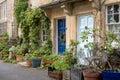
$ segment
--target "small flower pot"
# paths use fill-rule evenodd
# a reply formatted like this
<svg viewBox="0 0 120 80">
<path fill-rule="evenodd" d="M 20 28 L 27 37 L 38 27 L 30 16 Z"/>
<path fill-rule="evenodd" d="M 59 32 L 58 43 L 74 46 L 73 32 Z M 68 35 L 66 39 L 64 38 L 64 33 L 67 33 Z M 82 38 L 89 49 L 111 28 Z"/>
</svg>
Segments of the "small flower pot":
<svg viewBox="0 0 120 80">
<path fill-rule="evenodd" d="M 16 61 L 20 62 L 23 61 L 23 56 L 21 55 L 17 55 L 16 57 Z"/>
<path fill-rule="evenodd" d="M 113 70 L 105 70 L 103 71 L 102 72 L 102 80 L 120 80 L 120 72 L 116 72 Z"/>
<path fill-rule="evenodd" d="M 31 59 L 27 59 L 26 62 L 26 63 L 29 67 L 33 64 L 32 63 Z"/>
<path fill-rule="evenodd" d="M 30 59 L 32 60 L 32 67 L 40 67 L 41 62 L 41 58 L 34 58 Z"/>
</svg>

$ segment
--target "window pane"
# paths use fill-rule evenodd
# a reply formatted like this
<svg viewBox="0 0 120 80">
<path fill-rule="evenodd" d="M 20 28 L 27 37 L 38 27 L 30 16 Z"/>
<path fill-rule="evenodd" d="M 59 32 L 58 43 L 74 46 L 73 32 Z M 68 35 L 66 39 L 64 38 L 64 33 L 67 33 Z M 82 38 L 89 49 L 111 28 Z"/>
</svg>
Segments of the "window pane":
<svg viewBox="0 0 120 80">
<path fill-rule="evenodd" d="M 113 25 L 109 25 L 108 27 L 109 31 L 113 32 L 114 28 L 113 29 Z"/>
<path fill-rule="evenodd" d="M 114 16 L 114 20 L 115 22 L 119 22 L 119 14 L 115 14 Z"/>
<path fill-rule="evenodd" d="M 43 30 L 43 35 L 45 35 L 45 30 Z"/>
<path fill-rule="evenodd" d="M 43 36 L 43 41 L 45 41 L 45 36 Z"/>
<path fill-rule="evenodd" d="M 114 25 L 115 29 L 115 32 L 120 32 L 120 24 L 116 24 Z"/>
<path fill-rule="evenodd" d="M 114 5 L 114 13 L 119 13 L 119 5 Z"/>
<path fill-rule="evenodd" d="M 112 5 L 110 6 L 108 6 L 108 14 L 112 14 L 113 13 L 113 9 Z"/>
<path fill-rule="evenodd" d="M 108 23 L 112 23 L 115 22 L 115 21 L 112 15 L 108 15 Z"/>
</svg>

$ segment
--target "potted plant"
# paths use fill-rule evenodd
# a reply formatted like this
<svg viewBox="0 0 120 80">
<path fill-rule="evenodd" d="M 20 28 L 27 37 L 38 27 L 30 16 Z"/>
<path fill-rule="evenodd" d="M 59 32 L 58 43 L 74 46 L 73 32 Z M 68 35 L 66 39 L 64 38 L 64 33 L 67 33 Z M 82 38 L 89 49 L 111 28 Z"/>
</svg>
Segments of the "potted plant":
<svg viewBox="0 0 120 80">
<path fill-rule="evenodd" d="M 15 59 L 16 59 L 15 53 L 16 54 L 17 53 L 17 49 L 18 45 L 17 47 L 13 46 L 12 45 L 9 49 L 9 59 L 12 59 L 10 58 Z"/>
<path fill-rule="evenodd" d="M 31 57 L 32 63 L 32 67 L 39 67 L 41 64 L 41 58 L 42 60 L 41 55 L 39 52 L 39 50 L 36 50 L 31 53 L 32 55 L 32 59 Z"/>
<path fill-rule="evenodd" d="M 117 56 L 120 55 L 115 52 L 117 52 L 119 53 L 119 50 L 117 51 L 118 50 L 116 49 L 120 49 L 120 38 L 118 37 L 117 36 L 117 35 L 112 32 L 108 31 L 105 31 L 103 36 L 97 33 L 100 33 L 101 31 L 102 30 L 98 29 L 91 30 L 86 27 L 86 29 L 87 30 L 83 31 L 83 36 L 80 38 L 84 39 L 82 40 L 87 42 L 88 43 L 85 45 L 85 47 L 90 49 L 91 50 L 93 54 L 97 54 L 101 55 L 102 56 L 101 59 L 103 59 L 97 62 L 101 62 L 106 64 L 107 63 L 109 67 L 105 67 L 107 66 L 105 65 L 101 65 L 105 68 L 104 69 L 108 68 L 106 69 L 108 70 L 103 70 L 102 72 L 102 76 L 103 80 L 119 80 L 120 78 L 120 77 L 117 76 L 120 76 L 119 70 L 119 66 L 120 64 L 116 66 L 115 67 L 114 62 L 116 65 L 116 63 L 118 59 L 119 61 L 120 57 Z M 100 42 L 88 42 L 87 41 L 88 37 L 89 33 L 90 34 L 94 37 L 96 37 L 100 39 L 102 41 Z M 96 66 L 99 68 L 100 68 L 100 66 Z M 95 56 L 95 55 L 93 57 L 94 60 Z M 84 76 L 84 71 L 83 74 Z M 93 70 L 95 70 L 94 68 Z M 97 73 L 96 75 L 98 75 Z"/>
<path fill-rule="evenodd" d="M 70 67 L 66 62 L 64 59 L 65 58 L 59 57 L 59 59 L 53 62 L 48 69 L 48 76 L 54 78 L 58 80 L 62 80 L 62 71 Z"/>
<path fill-rule="evenodd" d="M 20 45 L 16 46 L 16 61 L 20 61 L 19 62 L 23 60 L 23 51 L 22 46 L 18 46 Z"/>
<path fill-rule="evenodd" d="M 90 57 L 86 57 L 85 61 L 86 60 L 87 61 L 86 64 L 87 62 L 86 66 L 87 66 L 85 70 L 81 71 L 83 72 L 84 80 L 99 80 L 100 79 L 101 71 L 101 67 L 100 67 L 101 65 L 100 60 L 101 62 L 101 57 L 100 59 L 98 54 L 100 54 L 100 46 L 101 46 L 103 42 L 102 43 L 95 41 L 91 42 L 93 41 L 89 42 L 88 39 L 90 35 L 93 39 L 96 37 L 96 36 L 102 38 L 104 38 L 100 35 L 96 33 L 100 33 L 100 30 L 98 29 L 91 29 L 87 27 L 85 27 L 85 29 L 82 33 L 81 37 L 80 37 L 82 42 L 84 42 L 84 48 L 86 48 L 91 56 Z"/>
<path fill-rule="evenodd" d="M 31 53 L 28 54 L 24 56 L 24 60 L 26 61 L 27 66 L 29 66 L 29 68 L 32 64 L 31 57 L 32 59 L 33 54 L 29 54 Z"/>
<path fill-rule="evenodd" d="M 52 64 L 50 63 L 52 63 L 58 59 L 59 57 L 60 56 L 55 53 L 50 54 L 52 55 L 44 55 L 42 58 L 41 65 L 44 67 L 50 67 L 48 66 Z"/>
</svg>

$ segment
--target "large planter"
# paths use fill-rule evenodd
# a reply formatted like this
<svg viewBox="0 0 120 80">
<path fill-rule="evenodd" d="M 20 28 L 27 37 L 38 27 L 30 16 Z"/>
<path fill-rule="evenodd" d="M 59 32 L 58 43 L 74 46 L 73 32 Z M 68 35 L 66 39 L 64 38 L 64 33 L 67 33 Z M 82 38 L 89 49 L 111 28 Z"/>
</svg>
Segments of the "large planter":
<svg viewBox="0 0 120 80">
<path fill-rule="evenodd" d="M 41 58 L 34 58 L 30 59 L 32 60 L 32 67 L 39 67 L 41 63 Z"/>
<path fill-rule="evenodd" d="M 102 80 L 120 80 L 120 73 L 118 72 L 113 71 L 109 70 L 106 70 L 102 71 Z"/>
<path fill-rule="evenodd" d="M 89 71 L 85 70 L 83 72 L 84 80 L 100 80 L 101 78 L 100 79 L 101 73 L 99 72 L 91 72 L 88 70 Z"/>
<path fill-rule="evenodd" d="M 23 56 L 21 55 L 16 55 L 16 61 L 20 62 L 23 61 Z"/>
<path fill-rule="evenodd" d="M 62 80 L 62 72 L 61 72 L 53 71 L 55 70 L 50 67 L 48 67 L 48 76 L 57 80 Z"/>
</svg>

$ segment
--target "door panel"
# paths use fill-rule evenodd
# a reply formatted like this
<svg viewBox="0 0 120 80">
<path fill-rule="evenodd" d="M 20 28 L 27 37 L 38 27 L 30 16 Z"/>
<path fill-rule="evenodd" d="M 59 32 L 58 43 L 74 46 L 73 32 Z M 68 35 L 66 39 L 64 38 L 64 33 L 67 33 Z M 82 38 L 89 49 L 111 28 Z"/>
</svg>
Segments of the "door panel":
<svg viewBox="0 0 120 80">
<path fill-rule="evenodd" d="M 77 21 L 77 41 L 81 42 L 80 43 L 77 47 L 77 52 L 78 56 L 77 54 L 78 58 L 79 64 L 87 64 L 86 60 L 85 59 L 86 57 L 90 57 L 91 56 L 87 48 L 86 48 L 83 46 L 87 43 L 86 42 L 82 42 L 81 37 L 80 39 L 81 35 L 81 32 L 84 31 L 86 26 L 89 28 L 93 29 L 93 22 L 94 24 L 93 19 L 93 15 L 89 14 L 91 15 L 88 15 L 78 16 Z M 93 38 L 89 37 L 88 38 L 88 42 L 93 42 Z"/>
<path fill-rule="evenodd" d="M 66 47 L 66 23 L 65 19 L 58 19 L 58 53 L 61 54 L 65 51 Z"/>
</svg>

